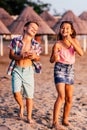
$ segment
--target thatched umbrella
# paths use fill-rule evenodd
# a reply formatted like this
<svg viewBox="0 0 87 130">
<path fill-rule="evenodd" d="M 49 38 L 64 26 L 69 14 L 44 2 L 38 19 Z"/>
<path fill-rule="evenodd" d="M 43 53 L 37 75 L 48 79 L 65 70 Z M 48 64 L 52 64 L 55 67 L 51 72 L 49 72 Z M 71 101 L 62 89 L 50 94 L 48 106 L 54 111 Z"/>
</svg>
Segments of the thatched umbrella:
<svg viewBox="0 0 87 130">
<path fill-rule="evenodd" d="M 4 24 L 3 24 L 1 20 L 0 21 L 0 55 L 3 56 L 3 35 L 6 34 L 12 34 L 10 32 Z"/>
<path fill-rule="evenodd" d="M 11 34 L 9 30 L 8 29 L 0 19 L 0 35 L 7 34 Z"/>
<path fill-rule="evenodd" d="M 13 21 L 13 19 L 9 13 L 2 8 L 0 8 L 0 20 L 8 27 Z"/>
<path fill-rule="evenodd" d="M 79 15 L 79 18 L 86 21 L 87 23 L 87 11 L 84 11 L 83 13 Z M 85 52 L 87 47 L 86 42 L 86 38 L 84 38 L 84 50 Z"/>
<path fill-rule="evenodd" d="M 62 21 L 69 21 L 73 22 L 74 27 L 76 31 L 77 35 L 86 35 L 87 33 L 87 22 L 83 20 L 82 20 L 71 11 L 70 10 L 66 12 L 65 12 L 60 20 L 58 20 L 58 22 L 54 25 L 53 29 L 57 34 L 59 31 L 60 25 Z"/>
<path fill-rule="evenodd" d="M 40 14 L 41 18 L 52 28 L 55 24 L 57 22 L 57 18 L 56 20 L 55 17 L 52 15 L 47 12 L 49 11 L 44 11 L 44 12 Z"/>
<path fill-rule="evenodd" d="M 45 34 L 55 34 L 55 32 L 47 25 L 45 21 L 43 21 L 43 20 L 31 7 L 27 6 L 22 12 L 16 20 L 14 21 L 13 22 L 9 27 L 10 30 L 12 34 L 22 34 L 23 30 L 23 28 L 24 24 L 28 21 L 33 21 L 31 20 L 38 22 L 39 26 L 40 25 L 39 29 L 37 33 L 38 35 Z"/>
<path fill-rule="evenodd" d="M 87 22 L 87 11 L 85 11 L 79 15 L 79 18 L 83 20 L 86 20 Z"/>
<path fill-rule="evenodd" d="M 83 13 L 79 15 L 79 18 L 86 21 L 87 23 L 87 11 L 84 11 Z M 84 50 L 85 52 L 87 47 L 86 42 L 86 38 L 84 38 Z"/>
</svg>

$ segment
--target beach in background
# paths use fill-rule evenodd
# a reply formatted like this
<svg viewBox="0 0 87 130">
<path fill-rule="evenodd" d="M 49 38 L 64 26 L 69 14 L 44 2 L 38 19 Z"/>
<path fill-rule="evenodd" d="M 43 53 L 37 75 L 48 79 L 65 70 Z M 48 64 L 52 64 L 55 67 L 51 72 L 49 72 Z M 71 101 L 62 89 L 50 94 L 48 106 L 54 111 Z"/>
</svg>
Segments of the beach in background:
<svg viewBox="0 0 87 130">
<path fill-rule="evenodd" d="M 10 128 L 10 130 L 51 130 L 53 112 L 53 106 L 56 99 L 57 94 L 56 91 L 53 78 L 53 70 L 54 64 L 51 64 L 49 61 L 51 50 L 53 44 L 49 44 L 49 53 L 48 55 L 42 54 L 41 57 L 42 69 L 42 73 L 40 74 L 35 74 L 35 90 L 34 99 L 33 114 L 33 118 L 35 122 L 32 126 L 29 125 L 26 120 L 26 115 L 27 115 L 26 111 L 26 107 L 25 105 L 24 118 L 25 119 L 21 120 L 18 117 L 19 108 L 13 96 L 11 89 L 11 76 L 8 76 L 6 73 L 10 60 L 8 56 L 9 49 L 8 48 L 8 42 L 5 42 L 4 45 L 4 56 L 0 56 L 0 126 L 2 125 L 6 126 Z M 87 51 L 86 53 L 85 51 L 84 56 L 80 57 L 81 56 L 76 55 L 75 72 L 75 82 L 74 87 L 73 102 L 71 110 L 69 117 L 69 121 L 71 122 L 71 126 L 67 127 L 66 128 L 65 126 L 66 130 L 87 130 Z M 60 120 L 61 123 L 62 115 L 62 109 L 61 109 L 59 121 Z M 23 99 L 24 101 L 24 105 L 25 103 L 25 99 Z"/>
</svg>

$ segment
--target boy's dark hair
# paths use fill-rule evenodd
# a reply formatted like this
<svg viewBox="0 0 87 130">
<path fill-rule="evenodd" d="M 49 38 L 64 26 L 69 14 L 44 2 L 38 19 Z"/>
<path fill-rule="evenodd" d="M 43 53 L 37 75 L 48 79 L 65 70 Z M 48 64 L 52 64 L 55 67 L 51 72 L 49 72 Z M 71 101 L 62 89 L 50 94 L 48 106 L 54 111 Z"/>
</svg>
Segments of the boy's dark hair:
<svg viewBox="0 0 87 130">
<path fill-rule="evenodd" d="M 62 21 L 61 25 L 60 26 L 60 30 L 64 23 L 67 23 L 71 25 L 71 29 L 73 30 L 73 34 L 72 32 L 71 37 L 74 38 L 76 37 L 76 32 L 73 25 L 72 21 Z M 60 32 L 59 31 L 58 38 L 57 36 L 58 40 L 62 40 L 62 36 Z"/>
<path fill-rule="evenodd" d="M 25 23 L 24 26 L 25 27 L 29 26 L 31 23 L 35 23 L 36 24 L 39 26 L 39 24 L 35 21 L 29 21 Z"/>
</svg>

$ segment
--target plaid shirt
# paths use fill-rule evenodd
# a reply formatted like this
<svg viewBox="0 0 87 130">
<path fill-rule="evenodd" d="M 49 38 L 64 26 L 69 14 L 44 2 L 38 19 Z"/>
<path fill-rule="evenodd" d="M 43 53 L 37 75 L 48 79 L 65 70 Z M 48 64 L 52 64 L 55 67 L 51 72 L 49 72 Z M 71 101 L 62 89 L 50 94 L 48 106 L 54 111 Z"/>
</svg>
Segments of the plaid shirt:
<svg viewBox="0 0 87 130">
<path fill-rule="evenodd" d="M 20 37 L 17 37 L 13 39 L 12 40 L 9 46 L 10 49 L 14 51 L 15 54 L 20 55 L 23 45 L 22 40 L 22 36 L 18 36 Z M 36 53 L 39 57 L 40 53 L 41 55 L 42 49 L 40 45 L 36 40 L 32 39 L 31 45 L 32 49 L 36 51 Z M 34 68 L 36 73 L 40 73 L 41 71 L 42 66 L 40 62 L 38 62 L 32 61 Z M 8 68 L 7 73 L 9 75 L 11 75 L 13 70 L 15 66 L 15 60 L 12 60 Z"/>
</svg>

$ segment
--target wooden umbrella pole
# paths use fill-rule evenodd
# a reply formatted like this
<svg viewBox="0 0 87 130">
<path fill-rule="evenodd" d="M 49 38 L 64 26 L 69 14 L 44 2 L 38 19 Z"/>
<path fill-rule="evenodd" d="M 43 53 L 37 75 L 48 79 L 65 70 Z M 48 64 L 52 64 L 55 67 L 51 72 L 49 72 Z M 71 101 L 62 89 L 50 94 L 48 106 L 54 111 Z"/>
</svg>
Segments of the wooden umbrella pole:
<svg viewBox="0 0 87 130">
<path fill-rule="evenodd" d="M 3 36 L 1 34 L 0 39 L 0 55 L 3 56 Z"/>
<path fill-rule="evenodd" d="M 84 36 L 83 43 L 83 49 L 85 53 L 86 51 L 87 45 L 86 40 L 86 36 Z"/>
<path fill-rule="evenodd" d="M 45 54 L 48 54 L 48 37 L 49 36 L 45 35 L 44 36 L 45 48 Z"/>
</svg>

